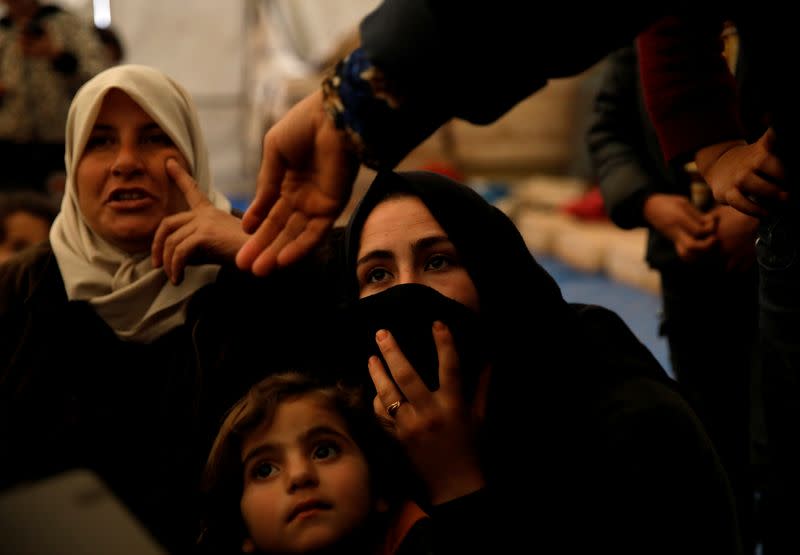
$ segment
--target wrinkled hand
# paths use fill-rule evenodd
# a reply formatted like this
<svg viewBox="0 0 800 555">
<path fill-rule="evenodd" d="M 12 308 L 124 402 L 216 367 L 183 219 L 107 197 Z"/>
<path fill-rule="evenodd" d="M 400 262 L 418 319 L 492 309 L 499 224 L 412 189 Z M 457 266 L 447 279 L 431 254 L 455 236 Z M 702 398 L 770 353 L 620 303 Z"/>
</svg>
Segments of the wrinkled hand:
<svg viewBox="0 0 800 555">
<path fill-rule="evenodd" d="M 265 135 L 262 160 L 257 180 L 257 188 L 254 200 L 245 213 L 242 224 L 245 231 L 253 234 L 237 255 L 236 262 L 239 268 L 264 276 L 278 266 L 285 266 L 299 259 L 319 243 L 338 217 L 349 199 L 359 165 L 356 156 L 348 150 L 345 135 L 336 128 L 323 107 L 322 92 L 318 91 L 295 105 Z"/>
<path fill-rule="evenodd" d="M 698 169 L 712 189 L 717 202 L 728 205 L 748 215 L 759 217 L 769 214 L 771 205 L 788 200 L 788 193 L 783 189 L 785 176 L 783 165 L 774 152 L 775 133 L 770 127 L 758 141 L 752 144 L 747 144 L 742 141 L 731 141 L 717 144 L 699 150 L 695 157 Z"/>
<path fill-rule="evenodd" d="M 369 372 L 378 393 L 374 401 L 376 415 L 387 418 L 387 406 L 398 400 L 404 400 L 391 418 L 394 434 L 404 446 L 410 459 L 427 486 L 431 502 L 436 505 L 481 489 L 485 484 L 479 461 L 477 438 L 488 385 L 488 368 L 481 377 L 475 401 L 471 404 L 464 400 L 461 387 L 458 358 L 451 333 L 447 327 L 437 321 L 432 328 L 439 359 L 439 389 L 431 392 L 405 357 L 391 334 L 383 329 L 376 334 L 376 340 L 393 378 L 393 383 L 379 358 L 374 356 L 369 359 Z"/>
<path fill-rule="evenodd" d="M 687 262 L 695 261 L 709 251 L 718 241 L 714 233 L 716 223 L 714 217 L 699 211 L 685 196 L 668 194 L 652 194 L 645 202 L 643 211 L 645 219 L 649 222 L 651 226 L 672 241 L 680 258 Z"/>
<path fill-rule="evenodd" d="M 759 220 L 743 213 L 730 206 L 716 206 L 711 212 L 717 219 L 717 228 L 716 232 L 719 250 L 724 260 L 726 271 L 747 271 L 756 261 L 755 241 Z"/>
<path fill-rule="evenodd" d="M 183 193 L 190 209 L 174 214 L 163 219 L 154 236 L 151 253 L 153 266 L 157 268 L 162 266 L 169 279 L 176 284 L 180 283 L 183 279 L 184 270 L 187 264 L 228 263 L 234 261 L 236 254 L 249 236 L 241 229 L 241 221 L 231 214 L 215 207 L 205 195 L 198 189 L 196 181 L 184 168 L 173 159 L 169 159 L 166 164 L 167 173 Z"/>
</svg>

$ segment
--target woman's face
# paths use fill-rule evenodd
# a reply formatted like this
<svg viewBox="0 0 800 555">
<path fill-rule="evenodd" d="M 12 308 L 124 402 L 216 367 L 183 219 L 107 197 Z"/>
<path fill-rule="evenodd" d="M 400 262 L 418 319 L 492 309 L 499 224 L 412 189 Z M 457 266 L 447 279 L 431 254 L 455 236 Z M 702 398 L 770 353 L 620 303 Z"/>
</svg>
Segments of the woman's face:
<svg viewBox="0 0 800 555">
<path fill-rule="evenodd" d="M 130 254 L 149 251 L 154 234 L 163 218 L 188 208 L 180 189 L 172 183 L 166 173 L 165 163 L 168 158 L 173 157 L 187 170 L 189 164 L 171 139 L 140 106 L 121 90 L 113 89 L 106 95 L 82 156 L 76 169 L 77 192 L 80 209 L 88 225 L 104 239 Z"/>
<path fill-rule="evenodd" d="M 391 197 L 376 206 L 366 219 L 362 232 L 356 269 L 361 298 L 383 291 L 395 285 L 411 283 L 426 285 L 474 310 L 479 311 L 479 296 L 473 281 L 460 261 L 454 245 L 422 201 L 414 196 Z"/>
</svg>

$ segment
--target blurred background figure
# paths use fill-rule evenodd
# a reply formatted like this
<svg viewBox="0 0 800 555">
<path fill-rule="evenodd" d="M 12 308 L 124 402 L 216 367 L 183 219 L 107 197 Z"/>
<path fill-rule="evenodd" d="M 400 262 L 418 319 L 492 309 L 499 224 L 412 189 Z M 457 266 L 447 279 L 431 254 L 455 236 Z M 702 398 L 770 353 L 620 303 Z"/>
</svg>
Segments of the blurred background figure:
<svg viewBox="0 0 800 555">
<path fill-rule="evenodd" d="M 0 264 L 18 252 L 32 245 L 38 244 L 48 238 L 50 227 L 58 212 L 58 205 L 51 198 L 46 195 L 32 191 L 24 191 L 6 192 L 0 191 Z"/>
<path fill-rule="evenodd" d="M 25 188 L 41 191 L 63 189 L 64 157 L 64 131 L 69 104 L 76 90 L 87 80 L 110 64 L 110 59 L 91 23 L 58 6 L 42 3 L 37 0 L 0 0 L 6 12 L 0 20 L 0 168 L 0 189 Z"/>
<path fill-rule="evenodd" d="M 586 139 L 610 220 L 623 229 L 648 228 L 646 262 L 660 274 L 662 314 L 659 331 L 668 341 L 670 363 L 675 375 L 703 421 L 727 471 L 736 500 L 745 553 L 753 553 L 757 540 L 754 510 L 755 490 L 751 435 L 754 414 L 760 424 L 761 403 L 750 387 L 760 384 L 755 352 L 757 336 L 757 273 L 754 244 L 758 221 L 727 206 L 716 206 L 709 188 L 691 169 L 666 164 L 642 97 L 636 50 L 633 43 L 609 56 L 596 97 Z M 763 459 L 763 438 L 758 425 L 758 437 Z M 756 404 L 751 408 L 751 396 Z"/>
<path fill-rule="evenodd" d="M 112 64 L 118 64 L 122 62 L 125 57 L 125 48 L 119 35 L 115 29 L 109 26 L 110 27 L 94 27 L 99 37 L 101 42 L 106 49 Z"/>
</svg>

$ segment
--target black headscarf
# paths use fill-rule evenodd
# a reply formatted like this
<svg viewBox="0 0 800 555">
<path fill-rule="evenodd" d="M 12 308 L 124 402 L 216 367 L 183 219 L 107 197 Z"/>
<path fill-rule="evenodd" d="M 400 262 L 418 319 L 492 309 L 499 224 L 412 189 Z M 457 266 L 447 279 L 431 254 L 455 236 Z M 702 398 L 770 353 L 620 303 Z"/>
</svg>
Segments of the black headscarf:
<svg viewBox="0 0 800 555">
<path fill-rule="evenodd" d="M 600 423 L 596 410 L 612 389 L 629 379 L 645 377 L 666 383 L 670 382 L 660 365 L 617 315 L 601 307 L 576 305 L 566 302 L 556 282 L 535 259 L 512 220 L 469 187 L 432 172 L 380 172 L 352 215 L 345 231 L 344 241 L 345 289 L 350 308 L 364 306 L 369 297 L 358 302 L 359 289 L 356 273 L 356 264 L 363 225 L 372 210 L 387 197 L 398 194 L 409 194 L 421 199 L 457 249 L 460 262 L 473 280 L 479 295 L 481 332 L 485 336 L 482 348 L 492 365 L 487 412 L 487 437 L 491 444 L 504 445 L 507 433 L 517 432 L 520 422 L 531 420 L 531 430 L 545 424 L 537 433 L 558 438 L 575 437 L 575 430 L 591 435 L 590 428 Z M 409 302 L 381 318 L 394 318 L 398 325 L 407 324 L 411 315 L 419 311 Z M 471 336 L 465 341 L 456 341 L 461 361 L 466 361 L 463 350 L 473 345 Z M 355 368 L 367 379 L 366 356 Z M 440 318 L 452 327 L 455 316 L 441 308 L 447 315 Z M 365 338 L 374 344 L 374 330 Z M 430 324 L 423 331 L 430 338 Z M 388 295 L 396 286 L 378 295 Z M 409 348 L 398 341 L 404 351 Z"/>
<path fill-rule="evenodd" d="M 534 258 L 512 220 L 472 189 L 435 172 L 380 172 L 352 215 L 345 231 L 344 242 L 345 289 L 347 303 L 356 303 L 359 293 L 356 268 L 360 240 L 364 222 L 375 207 L 388 196 L 403 193 L 418 197 L 427 207 L 454 245 L 479 294 L 480 314 L 493 366 L 512 365 L 513 380 L 520 385 L 545 384 L 558 373 L 563 386 L 571 382 L 577 388 L 584 379 L 615 382 L 627 376 L 644 375 L 661 379 L 665 376 L 658 363 L 615 314 L 600 308 L 569 304 L 564 299 L 556 282 Z M 631 353 L 630 360 L 622 361 L 626 353 Z"/>
</svg>

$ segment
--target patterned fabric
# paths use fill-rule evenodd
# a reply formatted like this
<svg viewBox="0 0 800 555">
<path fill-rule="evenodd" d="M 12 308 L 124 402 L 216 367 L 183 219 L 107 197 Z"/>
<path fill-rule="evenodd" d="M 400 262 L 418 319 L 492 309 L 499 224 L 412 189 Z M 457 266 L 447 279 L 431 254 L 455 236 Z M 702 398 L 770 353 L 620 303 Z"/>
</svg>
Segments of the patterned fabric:
<svg viewBox="0 0 800 555">
<path fill-rule="evenodd" d="M 365 165 L 377 169 L 386 161 L 386 154 L 376 148 L 372 130 L 379 130 L 401 118 L 402 101 L 391 89 L 382 72 L 368 60 L 363 50 L 357 49 L 337 64 L 332 74 L 324 80 L 322 86 L 325 109 L 333 119 L 337 128 L 345 130 L 353 149 Z"/>
<path fill-rule="evenodd" d="M 6 91 L 0 98 L 0 139 L 22 143 L 31 142 L 63 143 L 67 113 L 73 95 L 84 82 L 107 67 L 110 62 L 90 22 L 53 6 L 43 6 L 34 18 L 46 31 L 51 39 L 64 53 L 55 60 L 23 56 L 19 42 L 21 30 L 8 16 L 0 20 L 0 86 Z"/>
</svg>

